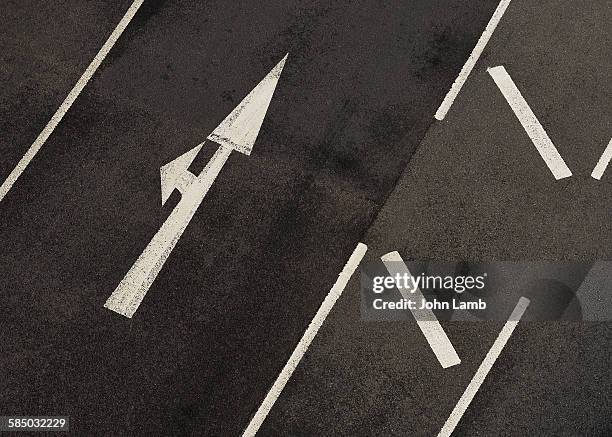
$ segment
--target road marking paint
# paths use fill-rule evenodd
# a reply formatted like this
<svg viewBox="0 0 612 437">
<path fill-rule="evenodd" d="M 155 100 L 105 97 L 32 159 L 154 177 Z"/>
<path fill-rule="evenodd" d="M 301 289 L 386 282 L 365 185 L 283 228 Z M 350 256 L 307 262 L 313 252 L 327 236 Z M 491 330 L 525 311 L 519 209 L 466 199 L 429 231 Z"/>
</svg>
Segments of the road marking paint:
<svg viewBox="0 0 612 437">
<path fill-rule="evenodd" d="M 204 144 L 204 142 L 186 152 L 160 168 L 161 194 L 161 203 L 163 207 L 172 193 L 176 190 L 183 194 L 187 191 L 189 187 L 197 178 L 194 174 L 187 170 L 197 156 Z"/>
<path fill-rule="evenodd" d="M 288 57 L 288 52 L 283 58 L 269 73 L 240 103 L 213 131 L 207 138 L 219 144 L 233 148 L 242 153 L 250 155 L 254 144 L 268 109 L 273 94 L 275 90 L 286 61 Z"/>
<path fill-rule="evenodd" d="M 611 139 L 599 160 L 593 171 L 591 175 L 594 179 L 600 180 L 607 167 L 609 163 L 612 158 L 612 139 Z"/>
<path fill-rule="evenodd" d="M 531 140 L 553 175 L 557 180 L 572 176 L 572 173 L 566 164 L 535 115 L 507 72 L 503 65 L 487 69 L 487 70 L 495 82 Z"/>
<path fill-rule="evenodd" d="M 198 178 L 189 186 L 179 202 L 143 251 L 139 257 L 104 304 L 104 307 L 126 317 L 131 318 L 139 307 L 144 297 L 174 248 L 230 155 L 232 149 L 225 146 L 220 146 Z"/>
<path fill-rule="evenodd" d="M 410 309 L 411 312 L 438 360 L 443 368 L 447 368 L 462 363 L 457 353 L 432 310 L 426 309 Z M 384 263 L 390 275 L 394 276 L 398 274 L 402 276 L 406 274 L 412 276 L 406 265 L 397 251 L 393 251 L 381 257 L 382 262 Z M 415 288 L 414 292 L 410 293 L 404 288 L 398 288 L 404 299 L 421 301 L 424 297 L 420 289 Z"/>
<path fill-rule="evenodd" d="M 198 176 L 193 175 L 188 169 L 202 147 L 202 143 L 160 168 L 162 201 L 162 206 L 176 188 L 181 192 L 182 198 L 106 302 L 105 307 L 131 319 L 135 312 L 206 195 L 233 150 L 249 155 L 256 140 L 288 55 L 286 55 L 242 101 L 208 137 L 220 144 L 216 152 Z"/>
<path fill-rule="evenodd" d="M 481 385 L 496 361 L 508 341 L 530 302 L 527 298 L 521 297 L 518 302 L 508 320 L 505 324 L 497 338 L 487 354 L 461 397 L 437 437 L 450 437 L 455 428 L 472 401 Z"/>
<path fill-rule="evenodd" d="M 349 280 L 360 263 L 367 250 L 367 246 L 363 243 L 359 243 L 352 254 L 329 293 L 323 302 L 285 365 L 257 411 L 251 420 L 241 437 L 254 437 L 296 368 L 312 342 L 323 323 L 346 286 Z"/>
<path fill-rule="evenodd" d="M 102 47 L 57 110 L 30 147 L 0 187 L 0 203 L 17 180 L 25 170 L 29 164 L 39 151 L 87 84 L 126 28 L 142 4 L 144 0 L 135 0 L 125 14 Z"/>
<path fill-rule="evenodd" d="M 459 74 L 457 78 L 446 95 L 443 101 L 435 114 L 435 118 L 440 121 L 444 119 L 447 113 L 478 60 L 505 12 L 511 0 L 501 0 L 486 27 Z"/>
</svg>

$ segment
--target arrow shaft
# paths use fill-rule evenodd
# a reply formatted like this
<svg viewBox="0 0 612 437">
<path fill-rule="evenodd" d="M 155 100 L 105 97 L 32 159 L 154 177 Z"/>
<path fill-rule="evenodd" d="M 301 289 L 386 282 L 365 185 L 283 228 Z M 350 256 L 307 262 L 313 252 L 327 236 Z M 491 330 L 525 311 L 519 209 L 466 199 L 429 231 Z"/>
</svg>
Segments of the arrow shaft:
<svg viewBox="0 0 612 437">
<path fill-rule="evenodd" d="M 189 186 L 184 192 L 180 201 L 106 302 L 104 306 L 109 309 L 130 318 L 138 308 L 148 290 L 200 205 L 233 150 L 228 146 L 220 146 L 201 173 Z"/>
</svg>

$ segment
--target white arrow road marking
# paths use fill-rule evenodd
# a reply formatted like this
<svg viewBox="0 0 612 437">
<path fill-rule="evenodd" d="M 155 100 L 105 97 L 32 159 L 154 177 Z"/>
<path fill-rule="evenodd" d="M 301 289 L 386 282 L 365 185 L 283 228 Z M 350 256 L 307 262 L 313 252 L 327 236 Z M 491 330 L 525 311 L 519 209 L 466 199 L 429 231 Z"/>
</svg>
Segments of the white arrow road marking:
<svg viewBox="0 0 612 437">
<path fill-rule="evenodd" d="M 318 331 L 346 286 L 349 280 L 360 263 L 367 250 L 367 246 L 363 243 L 359 243 L 340 274 L 336 282 L 323 302 L 285 365 L 244 432 L 241 437 L 254 437 L 268 414 L 315 337 Z"/>
<path fill-rule="evenodd" d="M 447 368 L 462 363 L 457 353 L 441 325 L 432 310 L 427 309 L 412 309 L 410 310 L 418 325 L 438 360 L 443 368 Z M 407 275 L 412 276 L 406 265 L 397 251 L 393 251 L 381 257 L 381 259 L 391 276 L 395 276 L 398 274 L 402 276 Z M 410 293 L 404 288 L 399 288 L 400 293 L 404 299 L 420 301 L 425 299 L 420 289 L 415 288 L 414 292 Z"/>
<path fill-rule="evenodd" d="M 148 290 L 189 223 L 232 151 L 229 147 L 220 146 L 207 165 L 200 176 L 189 187 L 177 205 L 115 290 L 107 300 L 104 306 L 109 309 L 125 316 L 131 318 L 139 306 Z"/>
<path fill-rule="evenodd" d="M 449 91 L 435 114 L 436 120 L 443 120 L 454 101 L 475 65 L 504 14 L 511 0 L 501 0 L 491 18 L 484 31 Z"/>
<path fill-rule="evenodd" d="M 288 53 L 274 68 L 242 101 L 215 129 L 207 138 L 221 145 L 225 145 L 250 156 L 253 146 L 262 124 L 273 94 L 287 58 Z"/>
<path fill-rule="evenodd" d="M 503 66 L 486 69 L 495 82 L 531 140 L 553 175 L 557 180 L 572 176 L 572 173 L 566 164 L 535 115 Z"/>
<path fill-rule="evenodd" d="M 190 184 L 194 182 L 195 176 L 187 170 L 200 151 L 204 143 L 202 143 L 160 168 L 162 207 L 176 188 L 182 193 L 186 191 Z"/>
<path fill-rule="evenodd" d="M 600 180 L 607 167 L 609 163 L 612 158 L 612 139 L 611 139 L 599 160 L 593 171 L 591 175 L 594 179 Z"/>
<path fill-rule="evenodd" d="M 496 361 L 523 315 L 530 302 L 527 298 L 521 297 L 512 313 L 491 348 L 487 354 L 453 410 L 437 437 L 450 437 L 455 428 L 472 401 L 481 385 Z"/>
<path fill-rule="evenodd" d="M 110 51 L 130 22 L 142 4 L 144 0 L 135 0 L 129 8 L 109 37 L 65 99 L 30 147 L 4 182 L 0 187 L 0 203 L 8 192 L 36 155 L 70 108 Z"/>
<path fill-rule="evenodd" d="M 222 123 L 208 138 L 214 137 L 221 145 L 198 177 L 187 170 L 204 144 L 201 144 L 160 168 L 162 200 L 163 205 L 175 188 L 183 194 L 180 201 L 106 302 L 105 307 L 129 318 L 132 317 L 201 203 L 233 150 L 237 150 L 246 154 L 250 154 L 286 60 L 286 55 Z"/>
</svg>

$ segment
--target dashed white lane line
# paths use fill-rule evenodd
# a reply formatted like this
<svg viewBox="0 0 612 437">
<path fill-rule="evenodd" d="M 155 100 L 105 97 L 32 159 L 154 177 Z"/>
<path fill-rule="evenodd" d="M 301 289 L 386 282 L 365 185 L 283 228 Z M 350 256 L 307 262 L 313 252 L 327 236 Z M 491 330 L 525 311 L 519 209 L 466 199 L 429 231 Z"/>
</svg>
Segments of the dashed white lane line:
<svg viewBox="0 0 612 437">
<path fill-rule="evenodd" d="M 436 120 L 443 120 L 468 77 L 478 60 L 509 5 L 511 0 L 501 0 L 482 34 L 455 81 L 435 114 Z"/>
<path fill-rule="evenodd" d="M 481 364 L 441 430 L 437 437 L 450 437 L 452 433 L 475 396 L 480 387 L 502 351 L 528 306 L 530 302 L 527 298 L 521 297 L 507 322 L 505 324 L 497 338 Z"/>
<path fill-rule="evenodd" d="M 340 274 L 336 282 L 323 302 L 303 335 L 301 339 L 260 406 L 242 435 L 244 437 L 254 437 L 276 401 L 316 335 L 337 300 L 340 296 L 354 272 L 360 263 L 367 250 L 367 246 L 363 243 L 359 243 Z"/>
<path fill-rule="evenodd" d="M 432 310 L 427 309 L 412 309 L 410 310 L 422 332 L 442 367 L 447 368 L 462 363 L 457 353 L 441 325 Z M 381 259 L 391 276 L 395 276 L 398 274 L 402 276 L 406 275 L 413 276 L 397 251 L 394 251 L 382 256 Z M 410 293 L 405 289 L 399 288 L 400 293 L 404 299 L 420 301 L 425 299 L 420 289 L 416 288 Z"/>
<path fill-rule="evenodd" d="M 612 158 L 612 139 L 611 139 L 599 160 L 593 171 L 591 175 L 594 179 L 600 180 L 607 167 L 609 163 Z"/>
<path fill-rule="evenodd" d="M 87 84 L 126 28 L 142 4 L 144 0 L 135 0 L 129 8 L 109 37 L 65 99 L 27 151 L 0 187 L 0 203 L 17 180 L 25 170 L 29 164 L 39 151 Z"/>
<path fill-rule="evenodd" d="M 495 82 L 531 140 L 553 175 L 557 180 L 572 176 L 572 173 L 566 164 L 544 129 L 524 98 L 503 66 L 486 69 Z"/>
</svg>

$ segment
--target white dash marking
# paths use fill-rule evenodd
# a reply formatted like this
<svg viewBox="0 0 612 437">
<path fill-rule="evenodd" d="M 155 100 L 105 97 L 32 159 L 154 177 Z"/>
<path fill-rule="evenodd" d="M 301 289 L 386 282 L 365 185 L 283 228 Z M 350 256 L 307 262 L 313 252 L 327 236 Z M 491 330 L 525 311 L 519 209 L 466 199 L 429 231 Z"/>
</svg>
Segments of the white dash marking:
<svg viewBox="0 0 612 437">
<path fill-rule="evenodd" d="M 82 91 L 103 61 L 128 25 L 142 4 L 144 0 L 135 0 L 129 8 L 109 37 L 70 92 L 30 147 L 0 187 L 0 203 L 17 180 L 25 170 L 29 164 L 39 151 Z"/>
<path fill-rule="evenodd" d="M 470 404 L 491 369 L 508 341 L 530 302 L 527 298 L 521 297 L 508 320 L 505 324 L 491 348 L 487 354 L 453 410 L 437 437 L 450 437 L 452 433 Z"/>
<path fill-rule="evenodd" d="M 487 70 L 495 82 L 531 140 L 553 175 L 557 180 L 572 176 L 572 173 L 566 164 L 535 115 L 507 72 L 503 65 L 487 69 Z"/>
<path fill-rule="evenodd" d="M 459 356 L 433 312 L 428 309 L 410 309 L 412 314 L 442 367 L 447 368 L 461 363 Z M 397 250 L 384 255 L 381 259 L 392 277 L 398 274 L 402 276 L 407 275 L 412 276 Z M 412 293 L 403 288 L 398 288 L 404 299 L 411 300 L 419 302 L 425 299 L 420 289 L 416 288 Z"/>
<path fill-rule="evenodd" d="M 591 175 L 594 179 L 600 180 L 607 167 L 609 163 L 612 158 L 612 139 L 611 139 L 599 160 L 593 171 Z"/>
<path fill-rule="evenodd" d="M 254 437 L 287 383 L 296 368 L 337 300 L 340 296 L 354 272 L 360 263 L 367 250 L 367 246 L 363 243 L 359 243 L 340 274 L 336 282 L 323 302 L 303 335 L 301 339 L 260 406 L 241 437 Z"/>
<path fill-rule="evenodd" d="M 455 81 L 435 114 L 436 120 L 443 120 L 468 77 L 478 60 L 505 12 L 511 0 L 501 0 L 493 14 L 490 20 Z"/>
</svg>

